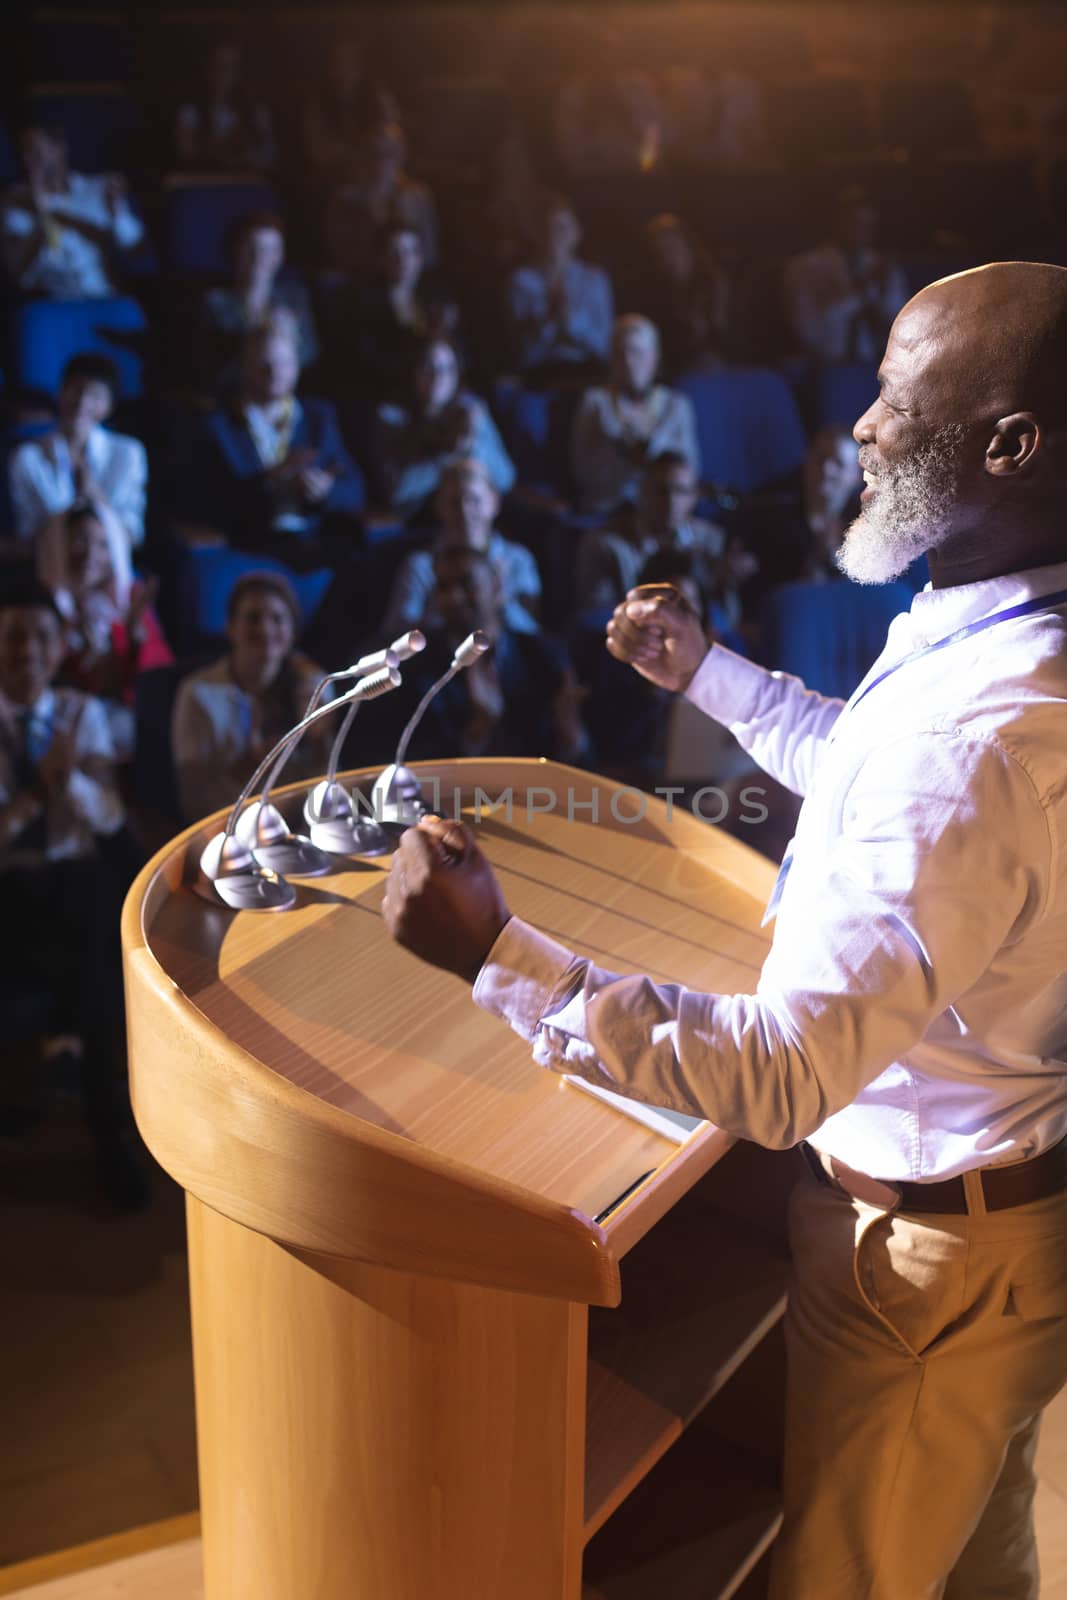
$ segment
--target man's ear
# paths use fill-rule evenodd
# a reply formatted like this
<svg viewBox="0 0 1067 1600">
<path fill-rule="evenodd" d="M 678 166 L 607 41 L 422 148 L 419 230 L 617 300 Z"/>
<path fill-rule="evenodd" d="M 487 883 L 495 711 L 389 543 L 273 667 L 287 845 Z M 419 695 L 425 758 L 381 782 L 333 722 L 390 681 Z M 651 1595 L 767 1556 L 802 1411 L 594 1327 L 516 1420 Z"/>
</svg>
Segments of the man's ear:
<svg viewBox="0 0 1067 1600">
<path fill-rule="evenodd" d="M 1021 412 L 997 420 L 994 433 L 986 449 L 985 471 L 995 476 L 1009 476 L 1026 470 L 1031 466 L 1043 440 L 1042 431 L 1033 413 Z"/>
</svg>

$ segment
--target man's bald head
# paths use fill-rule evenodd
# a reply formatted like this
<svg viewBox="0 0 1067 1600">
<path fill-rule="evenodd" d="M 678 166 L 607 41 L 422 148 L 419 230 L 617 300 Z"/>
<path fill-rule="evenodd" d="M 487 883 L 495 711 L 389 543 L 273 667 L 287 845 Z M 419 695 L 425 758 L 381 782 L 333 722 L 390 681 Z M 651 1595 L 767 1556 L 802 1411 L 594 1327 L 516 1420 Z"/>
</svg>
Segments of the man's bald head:
<svg viewBox="0 0 1067 1600">
<path fill-rule="evenodd" d="M 926 344 L 927 377 L 939 396 L 955 395 L 959 410 L 946 420 L 966 422 L 978 411 L 1002 414 L 1032 410 L 1046 427 L 1057 427 L 1067 420 L 1067 268 L 1043 263 L 1001 261 L 947 277 L 923 289 L 901 311 L 894 330 L 910 345 L 917 336 Z"/>
<path fill-rule="evenodd" d="M 879 373 L 880 395 L 853 430 L 867 486 L 861 498 L 861 514 L 848 533 L 838 559 L 846 572 L 860 581 L 882 582 L 901 574 L 920 554 L 927 553 L 935 583 L 955 583 L 1067 558 L 1061 509 L 1067 488 L 1067 409 L 1063 380 L 1067 365 L 1067 269 L 1038 263 L 996 263 L 938 281 L 911 299 L 894 322 Z"/>
</svg>

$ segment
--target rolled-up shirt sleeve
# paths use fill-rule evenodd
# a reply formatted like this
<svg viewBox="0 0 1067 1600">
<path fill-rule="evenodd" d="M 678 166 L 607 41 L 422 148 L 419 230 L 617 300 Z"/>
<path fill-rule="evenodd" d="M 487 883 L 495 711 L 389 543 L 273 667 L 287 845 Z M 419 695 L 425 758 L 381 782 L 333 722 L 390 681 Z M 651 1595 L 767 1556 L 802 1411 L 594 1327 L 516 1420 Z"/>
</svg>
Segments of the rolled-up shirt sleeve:
<svg viewBox="0 0 1067 1600">
<path fill-rule="evenodd" d="M 685 696 L 709 717 L 727 727 L 745 750 L 771 776 L 796 794 L 803 795 L 810 785 L 820 755 L 845 703 L 807 689 L 800 680 L 782 672 L 772 672 L 717 644 L 709 652 L 689 686 Z"/>
<path fill-rule="evenodd" d="M 772 1148 L 788 1148 L 812 1133 L 921 1039 L 930 1024 L 989 969 L 1000 948 L 1046 912 L 1053 846 L 1044 809 L 1027 773 L 997 746 L 949 733 L 929 733 L 889 743 L 863 763 L 846 798 L 841 835 L 807 872 L 800 850 L 781 903 L 773 942 L 754 994 L 722 995 L 605 971 L 513 917 L 501 933 L 475 983 L 474 1000 L 532 1042 L 535 1061 L 646 1102 L 706 1118 L 728 1132 Z"/>
</svg>

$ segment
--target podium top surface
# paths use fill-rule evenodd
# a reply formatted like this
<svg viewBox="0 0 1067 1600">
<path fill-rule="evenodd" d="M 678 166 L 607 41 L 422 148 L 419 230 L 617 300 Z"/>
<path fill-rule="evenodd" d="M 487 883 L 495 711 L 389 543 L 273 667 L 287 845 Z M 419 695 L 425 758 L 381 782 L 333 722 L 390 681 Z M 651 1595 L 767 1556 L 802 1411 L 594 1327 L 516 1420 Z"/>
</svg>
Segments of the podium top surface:
<svg viewBox="0 0 1067 1600">
<path fill-rule="evenodd" d="M 707 1127 L 682 1146 L 533 1064 L 528 1044 L 473 1004 L 467 984 L 421 962 L 392 943 L 379 916 L 388 859 L 341 859 L 329 876 L 297 880 L 297 905 L 285 913 L 237 913 L 209 903 L 191 888 L 202 846 L 224 821 L 221 815 L 183 833 L 151 861 L 132 888 L 123 921 L 135 1111 L 147 1141 L 165 1168 L 209 1205 L 296 1244 L 344 1255 L 368 1249 L 345 1232 L 339 1195 L 354 1206 L 355 1232 L 371 1228 L 367 1205 L 380 1213 L 388 1183 L 374 1163 L 428 1186 L 420 1205 L 446 1208 L 466 1190 L 498 1208 L 572 1228 L 577 1257 L 625 1249 L 726 1148 L 726 1137 Z M 752 992 L 769 942 L 758 924 L 775 871 L 766 860 L 687 811 L 589 774 L 537 760 L 423 764 L 419 777 L 439 783 L 442 814 L 461 809 L 495 868 L 510 909 L 608 969 L 707 990 Z M 634 1199 L 600 1227 L 593 1222 L 632 1186 L 645 1178 Z M 658 1209 L 651 1190 L 681 1163 L 693 1168 L 688 1180 L 673 1175 Z M 295 822 L 305 787 L 282 791 L 278 801 Z M 334 1159 L 333 1192 L 323 1188 Z"/>
</svg>

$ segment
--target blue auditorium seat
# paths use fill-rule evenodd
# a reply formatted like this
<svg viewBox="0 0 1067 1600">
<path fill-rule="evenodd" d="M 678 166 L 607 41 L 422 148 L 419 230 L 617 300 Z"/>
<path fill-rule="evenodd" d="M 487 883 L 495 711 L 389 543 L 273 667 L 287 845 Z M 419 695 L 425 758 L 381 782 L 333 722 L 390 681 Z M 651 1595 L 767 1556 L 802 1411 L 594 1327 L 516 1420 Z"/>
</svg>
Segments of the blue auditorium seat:
<svg viewBox="0 0 1067 1600">
<path fill-rule="evenodd" d="M 73 354 L 91 352 L 105 354 L 116 363 L 120 376 L 120 399 L 127 400 L 142 396 L 143 340 L 147 327 L 144 311 L 137 301 L 124 297 L 78 301 L 29 300 L 17 305 L 13 316 L 14 376 L 19 386 L 55 394 L 64 364 Z"/>
<path fill-rule="evenodd" d="M 234 550 L 224 546 L 190 547 L 182 556 L 179 581 L 181 593 L 180 615 L 181 621 L 180 646 L 186 654 L 225 637 L 227 604 L 234 584 L 247 573 L 264 570 L 279 573 L 290 583 L 300 604 L 305 630 L 322 603 L 333 578 L 328 569 L 297 573 L 279 560 L 251 552 Z"/>
<path fill-rule="evenodd" d="M 760 367 L 724 367 L 693 372 L 678 379 L 674 387 L 689 397 L 695 410 L 703 480 L 745 495 L 770 487 L 799 469 L 807 453 L 803 424 L 790 388 L 780 373 Z"/>
<path fill-rule="evenodd" d="M 239 219 L 257 211 L 279 211 L 280 205 L 276 190 L 257 179 L 207 175 L 180 176 L 174 175 L 165 180 L 165 264 L 173 272 L 197 274 L 222 274 L 228 271 L 227 246 L 230 230 Z"/>
<path fill-rule="evenodd" d="M 30 88 L 28 114 L 35 120 L 60 127 L 66 132 L 71 168 L 88 173 L 128 170 L 132 139 L 139 120 L 135 106 L 121 86 L 113 83 L 87 83 L 83 84 L 38 84 Z"/>
<path fill-rule="evenodd" d="M 570 437 L 573 418 L 582 394 L 582 385 L 569 383 L 539 388 L 513 378 L 498 379 L 491 389 L 490 404 L 506 447 L 516 467 L 517 480 L 523 487 L 567 495 L 570 488 Z"/>
<path fill-rule="evenodd" d="M 829 366 L 818 371 L 815 376 L 814 423 L 816 427 L 833 426 L 845 426 L 851 429 L 878 396 L 877 363 L 850 362 Z"/>
<path fill-rule="evenodd" d="M 914 590 L 904 581 L 877 586 L 859 585 L 842 578 L 821 583 L 789 583 L 771 592 L 764 605 L 762 657 L 768 667 L 800 677 L 807 687 L 829 696 L 848 698 L 882 650 L 890 622 L 897 614 L 910 608 Z"/>
</svg>

